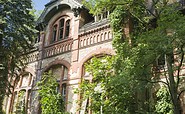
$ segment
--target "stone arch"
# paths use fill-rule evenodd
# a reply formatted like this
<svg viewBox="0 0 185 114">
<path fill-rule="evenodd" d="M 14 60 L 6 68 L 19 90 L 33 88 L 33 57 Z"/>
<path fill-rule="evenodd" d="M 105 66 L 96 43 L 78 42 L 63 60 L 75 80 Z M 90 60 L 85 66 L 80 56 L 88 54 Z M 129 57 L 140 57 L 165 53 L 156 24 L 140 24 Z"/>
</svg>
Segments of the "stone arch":
<svg viewBox="0 0 185 114">
<path fill-rule="evenodd" d="M 55 60 L 50 63 L 43 69 L 42 73 L 46 71 L 50 68 L 55 65 L 63 65 L 67 67 L 69 70 L 71 66 L 69 62 L 65 60 L 57 60 L 59 59 Z"/>
<path fill-rule="evenodd" d="M 79 72 L 80 70 L 79 74 L 79 78 L 83 77 L 82 76 L 83 68 L 84 63 L 94 56 L 99 55 L 105 55 L 103 54 L 108 55 L 115 55 L 115 51 L 113 49 L 105 48 L 101 48 L 103 49 L 98 49 L 91 52 L 84 57 L 80 62 L 79 67 Z"/>
<path fill-rule="evenodd" d="M 29 66 L 28 66 L 23 69 L 23 70 L 19 72 L 18 76 L 14 79 L 12 83 L 14 88 L 12 91 L 12 95 L 10 97 L 8 106 L 9 106 L 8 112 L 13 112 L 15 107 L 14 108 L 15 104 L 21 102 L 17 100 L 18 94 L 23 91 L 25 92 L 23 93 L 24 97 L 23 100 L 26 102 L 25 107 L 25 111 L 28 113 L 31 107 L 30 106 L 31 101 L 30 99 L 31 89 L 33 89 L 33 81 L 35 76 L 36 78 L 36 70 L 33 68 Z"/>
<path fill-rule="evenodd" d="M 33 68 L 28 66 L 29 67 L 27 67 L 18 75 L 23 75 L 29 73 L 33 76 L 35 77 L 36 76 L 36 72 Z"/>
<path fill-rule="evenodd" d="M 45 72 L 47 72 L 51 67 L 52 71 L 56 68 L 58 69 L 59 67 L 59 72 L 56 72 L 57 74 L 55 78 L 57 79 L 58 87 L 57 86 L 57 91 L 60 92 L 64 99 L 64 102 L 67 103 L 68 99 L 68 92 L 69 84 L 69 80 L 68 80 L 70 77 L 69 71 L 71 66 L 69 62 L 65 60 L 61 59 L 62 60 L 57 59 L 51 62 L 43 69 L 42 74 Z"/>
<path fill-rule="evenodd" d="M 46 31 L 48 31 L 45 36 L 44 45 L 46 46 L 50 45 L 52 37 L 53 26 L 56 25 L 57 25 L 57 31 L 58 31 L 59 26 L 58 24 L 60 23 L 56 21 L 58 21 L 63 18 L 65 19 L 65 21 L 66 23 L 66 20 L 70 20 L 70 25 L 72 25 L 73 25 L 74 15 L 73 11 L 69 8 L 61 10 L 59 10 L 59 11 L 55 13 L 51 13 L 55 15 L 51 16 L 48 17 L 53 17 L 49 19 L 47 23 L 48 23 L 46 29 Z M 70 31 L 72 31 L 72 27 L 71 29 L 72 26 L 70 27 Z M 58 32 L 56 33 L 59 34 Z M 58 35 L 57 35 L 57 36 L 58 39 Z M 55 23 L 59 23 L 57 24 Z M 70 34 L 71 36 L 71 33 Z"/>
</svg>

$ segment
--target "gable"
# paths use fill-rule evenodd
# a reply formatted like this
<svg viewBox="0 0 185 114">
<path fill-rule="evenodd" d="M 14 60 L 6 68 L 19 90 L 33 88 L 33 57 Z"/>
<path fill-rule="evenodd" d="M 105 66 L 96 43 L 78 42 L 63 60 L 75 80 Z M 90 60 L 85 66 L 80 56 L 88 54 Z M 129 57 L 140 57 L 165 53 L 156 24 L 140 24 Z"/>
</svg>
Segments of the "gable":
<svg viewBox="0 0 185 114">
<path fill-rule="evenodd" d="M 44 10 L 39 18 L 36 23 L 37 23 L 37 25 L 41 23 L 43 23 L 47 24 L 52 17 L 57 13 L 62 10 L 68 9 L 72 9 L 71 10 L 75 8 L 80 8 L 82 7 L 81 0 L 51 0 L 50 2 L 45 5 L 45 9 Z"/>
</svg>

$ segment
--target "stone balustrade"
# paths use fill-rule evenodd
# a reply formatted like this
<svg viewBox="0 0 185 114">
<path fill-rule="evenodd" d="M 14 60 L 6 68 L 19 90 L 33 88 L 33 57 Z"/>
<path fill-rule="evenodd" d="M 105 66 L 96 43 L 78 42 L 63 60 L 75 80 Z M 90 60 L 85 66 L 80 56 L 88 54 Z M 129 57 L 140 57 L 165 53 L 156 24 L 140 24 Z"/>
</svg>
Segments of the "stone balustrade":
<svg viewBox="0 0 185 114">
<path fill-rule="evenodd" d="M 98 28 L 95 30 L 90 30 L 79 35 L 79 47 L 81 48 L 92 45 L 98 43 L 99 43 L 110 40 L 111 38 L 112 40 L 112 34 L 111 30 L 110 25 L 104 25 L 106 26 L 102 26 Z"/>
<path fill-rule="evenodd" d="M 38 50 L 34 51 L 28 54 L 25 61 L 23 62 L 28 63 L 33 62 L 38 60 L 39 56 L 39 52 L 37 51 Z"/>
<path fill-rule="evenodd" d="M 48 46 L 44 48 L 44 58 L 51 57 L 49 56 L 53 56 L 66 52 L 73 50 L 72 49 L 73 40 L 71 39 L 69 39 L 64 41 L 58 42 L 56 43 Z"/>
</svg>

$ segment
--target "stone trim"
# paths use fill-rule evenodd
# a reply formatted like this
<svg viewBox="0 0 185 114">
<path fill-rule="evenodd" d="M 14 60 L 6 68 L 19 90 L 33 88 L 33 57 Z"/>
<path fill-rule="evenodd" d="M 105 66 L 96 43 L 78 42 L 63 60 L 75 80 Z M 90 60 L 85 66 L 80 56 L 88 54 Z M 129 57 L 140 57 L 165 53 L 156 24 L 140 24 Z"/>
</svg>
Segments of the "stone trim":
<svg viewBox="0 0 185 114">
<path fill-rule="evenodd" d="M 78 75 L 79 75 L 79 79 L 80 78 L 82 77 L 83 67 L 84 63 L 88 60 L 93 57 L 93 56 L 106 54 L 107 55 L 115 55 L 116 54 L 114 50 L 112 49 L 107 48 L 103 48 L 101 49 L 95 50 L 86 55 L 80 62 L 79 65 L 79 71 L 80 71 Z"/>
<path fill-rule="evenodd" d="M 71 66 L 71 64 L 65 60 L 61 60 L 57 59 L 58 60 L 55 60 L 51 62 L 46 66 L 44 68 L 42 71 L 42 73 L 46 71 L 53 66 L 56 65 L 60 64 L 66 66 L 68 69 L 69 70 Z"/>
</svg>

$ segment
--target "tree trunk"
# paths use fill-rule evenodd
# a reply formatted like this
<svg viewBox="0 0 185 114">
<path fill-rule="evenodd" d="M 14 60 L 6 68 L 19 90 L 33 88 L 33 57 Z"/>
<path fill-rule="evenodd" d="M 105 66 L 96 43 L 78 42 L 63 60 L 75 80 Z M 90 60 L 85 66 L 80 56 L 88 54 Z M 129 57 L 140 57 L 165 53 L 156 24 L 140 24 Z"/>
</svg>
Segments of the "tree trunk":
<svg viewBox="0 0 185 114">
<path fill-rule="evenodd" d="M 175 80 L 174 74 L 172 66 L 172 59 L 170 54 L 167 54 L 166 56 L 167 68 L 168 74 L 169 78 L 168 76 L 169 80 L 169 89 L 171 97 L 171 98 L 173 105 L 173 113 L 176 114 L 181 114 L 180 110 L 181 110 L 180 104 L 178 100 L 178 94 L 176 85 Z"/>
</svg>

